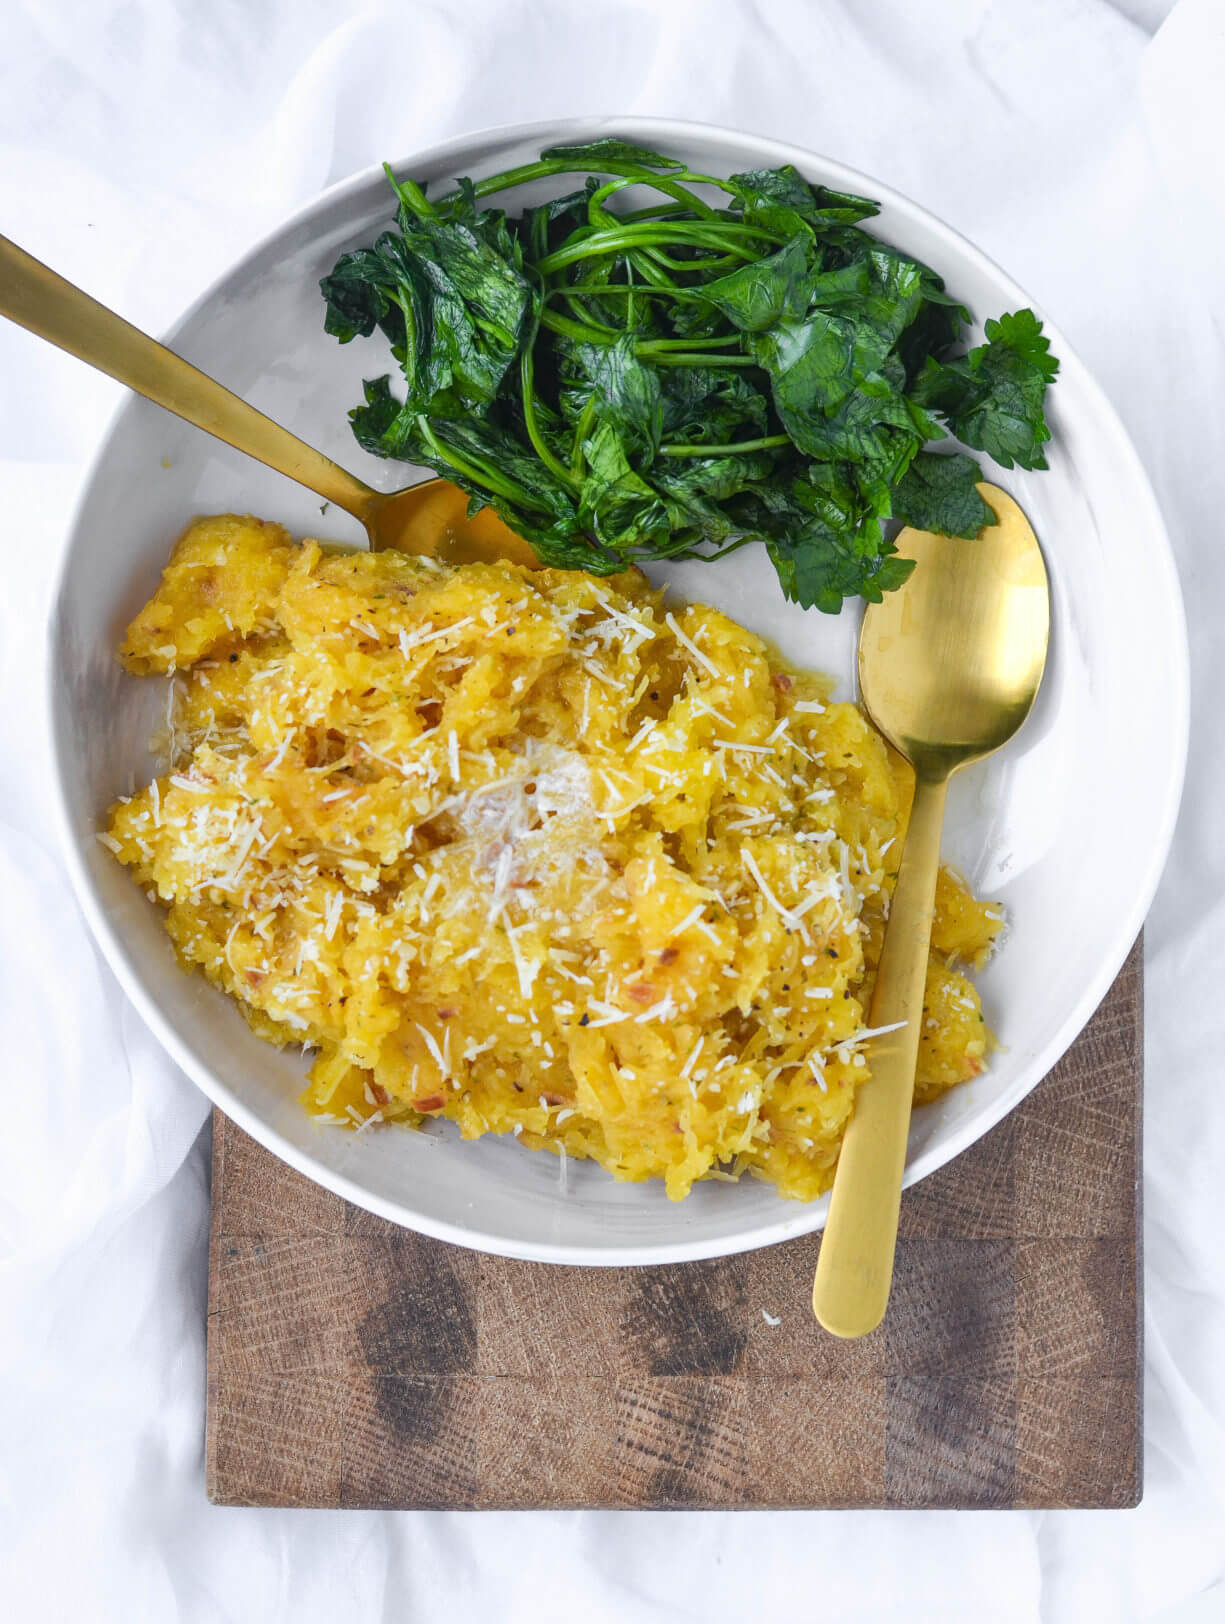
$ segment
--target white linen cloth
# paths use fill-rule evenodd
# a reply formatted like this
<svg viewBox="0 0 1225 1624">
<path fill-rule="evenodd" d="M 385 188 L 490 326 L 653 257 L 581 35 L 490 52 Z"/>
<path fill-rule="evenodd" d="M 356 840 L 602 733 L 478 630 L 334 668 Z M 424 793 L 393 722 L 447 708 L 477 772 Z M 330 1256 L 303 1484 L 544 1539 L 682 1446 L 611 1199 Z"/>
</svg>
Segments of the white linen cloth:
<svg viewBox="0 0 1225 1624">
<path fill-rule="evenodd" d="M 688 117 L 765 132 L 849 161 L 910 194 L 980 243 L 1048 308 L 1113 397 L 1148 464 L 1172 532 L 1188 602 L 1195 690 L 1189 785 L 1172 857 L 1148 929 L 1146 1494 L 1133 1513 L 426 1514 L 217 1510 L 204 1501 L 202 1445 L 207 1196 L 204 1100 L 144 1031 L 86 936 L 53 842 L 41 692 L 50 581 L 76 492 L 120 390 L 99 376 L 0 322 L 0 672 L 0 1009 L 7 1125 L 0 1139 L 0 1613 L 11 1620 L 316 1621 L 379 1619 L 637 1623 L 719 1617 L 1030 1621 L 1150 1620 L 1194 1624 L 1225 1619 L 1225 1112 L 1220 1107 L 1220 991 L 1224 973 L 1225 648 L 1214 620 L 1225 595 L 1219 512 L 1225 445 L 1225 4 L 1214 0 L 467 0 L 357 7 L 341 0 L 6 0 L 0 66 L 0 229 L 148 330 L 159 331 L 254 239 L 332 180 L 476 126 L 594 112 Z"/>
</svg>

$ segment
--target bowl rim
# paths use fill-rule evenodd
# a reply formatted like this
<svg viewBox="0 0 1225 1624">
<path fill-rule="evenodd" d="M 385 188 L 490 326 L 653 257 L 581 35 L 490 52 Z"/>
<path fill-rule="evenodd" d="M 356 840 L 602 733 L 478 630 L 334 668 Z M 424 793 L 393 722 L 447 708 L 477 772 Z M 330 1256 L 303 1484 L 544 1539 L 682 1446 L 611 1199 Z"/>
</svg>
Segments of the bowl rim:
<svg viewBox="0 0 1225 1624">
<path fill-rule="evenodd" d="M 597 115 L 494 125 L 467 131 L 392 163 L 395 174 L 445 162 L 477 143 L 575 144 L 619 134 L 665 150 L 668 142 L 712 135 L 769 149 L 772 164 L 789 163 L 837 188 L 873 197 L 890 208 L 919 216 L 955 253 L 995 277 L 1010 298 L 1037 310 L 1062 364 L 1076 366 L 1096 423 L 1129 475 L 1147 527 L 1160 543 L 1149 558 L 1154 594 L 1165 600 L 1172 635 L 1170 679 L 1174 703 L 1169 721 L 1173 764 L 1159 805 L 1158 834 L 1145 855 L 1129 906 L 1096 970 L 1065 1019 L 1036 1052 L 1023 1077 L 942 1143 L 927 1146 L 905 1167 L 903 1189 L 931 1174 L 990 1132 L 1053 1068 L 1088 1022 L 1129 955 L 1158 887 L 1174 835 L 1186 772 L 1190 721 L 1190 664 L 1184 601 L 1168 530 L 1142 460 L 1109 398 L 1057 325 L 991 257 L 926 207 L 890 185 L 824 154 L 731 126 L 642 115 Z M 613 1267 L 661 1265 L 731 1255 L 819 1231 L 827 1220 L 828 1194 L 809 1204 L 780 1203 L 780 1216 L 731 1236 L 609 1247 L 522 1243 L 480 1227 L 464 1227 L 375 1194 L 287 1139 L 239 1099 L 184 1041 L 149 992 L 97 893 L 74 831 L 64 772 L 65 744 L 57 720 L 58 675 L 54 658 L 56 635 L 72 565 L 83 540 L 80 528 L 87 498 L 109 455 L 113 437 L 136 397 L 126 390 L 112 412 L 81 480 L 53 580 L 45 636 L 46 672 L 41 700 L 50 743 L 53 817 L 71 885 L 91 933 L 125 993 L 163 1048 L 209 1099 L 249 1135 L 313 1182 L 391 1222 L 441 1241 L 494 1255 L 564 1265 Z M 243 266 L 318 212 L 368 188 L 382 173 L 382 165 L 371 165 L 324 188 L 281 219 L 220 272 L 165 331 L 160 341 L 172 348 L 181 332 Z"/>
</svg>

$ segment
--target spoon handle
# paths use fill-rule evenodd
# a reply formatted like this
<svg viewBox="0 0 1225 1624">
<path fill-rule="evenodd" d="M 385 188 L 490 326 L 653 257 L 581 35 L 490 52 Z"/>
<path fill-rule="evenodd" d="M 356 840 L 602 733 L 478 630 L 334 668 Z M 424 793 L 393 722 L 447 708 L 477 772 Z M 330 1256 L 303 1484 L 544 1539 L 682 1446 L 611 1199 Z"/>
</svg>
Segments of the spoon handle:
<svg viewBox="0 0 1225 1624">
<path fill-rule="evenodd" d="M 813 1311 L 824 1328 L 841 1337 L 857 1337 L 872 1331 L 883 1317 L 889 1298 L 926 980 L 947 782 L 918 779 L 903 854 L 894 893 L 869 1018 L 870 1028 L 895 1027 L 871 1041 L 867 1056 L 872 1074 L 856 1095 L 854 1111 L 841 1148 L 826 1226 L 822 1237 L 813 1291 Z"/>
<path fill-rule="evenodd" d="M 103 372 L 162 407 L 301 484 L 365 522 L 376 495 L 369 487 L 211 378 L 64 279 L 9 240 L 0 235 L 0 314 Z"/>
</svg>

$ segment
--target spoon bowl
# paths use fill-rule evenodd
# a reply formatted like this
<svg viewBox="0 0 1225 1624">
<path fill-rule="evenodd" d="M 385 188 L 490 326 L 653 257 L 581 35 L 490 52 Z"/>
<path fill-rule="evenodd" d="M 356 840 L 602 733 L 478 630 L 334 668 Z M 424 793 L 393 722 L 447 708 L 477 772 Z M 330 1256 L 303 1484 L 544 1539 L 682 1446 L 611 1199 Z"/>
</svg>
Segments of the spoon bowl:
<svg viewBox="0 0 1225 1624">
<path fill-rule="evenodd" d="M 857 656 L 862 701 L 875 726 L 916 769 L 915 793 L 868 1019 L 870 1076 L 856 1094 L 855 1108 L 842 1145 L 814 1282 L 813 1309 L 821 1324 L 836 1335 L 853 1338 L 872 1331 L 883 1317 L 889 1297 L 928 962 L 947 781 L 953 772 L 996 751 L 1013 737 L 1031 711 L 1044 671 L 1049 636 L 1050 592 L 1040 549 L 1025 514 L 1005 492 L 984 482 L 976 487 L 997 518 L 972 541 L 905 529 L 896 540 L 898 554 L 915 562 L 905 584 L 865 611 Z"/>
<path fill-rule="evenodd" d="M 993 752 L 1011 739 L 1030 712 L 1043 674 L 1049 629 L 1049 589 L 1041 552 L 1024 513 L 1005 491 L 983 482 L 977 488 L 998 519 L 973 542 L 906 528 L 897 539 L 898 553 L 915 561 L 915 570 L 902 588 L 865 610 L 859 643 L 858 668 L 861 699 L 875 726 L 923 777 L 940 777 Z"/>
<path fill-rule="evenodd" d="M 373 551 L 386 548 L 433 557 L 452 563 L 508 561 L 536 569 L 539 562 L 532 547 L 502 521 L 492 508 L 482 507 L 470 517 L 468 495 L 449 481 L 433 479 L 387 494 L 370 492 L 371 498 L 357 515 L 365 526 Z"/>
</svg>

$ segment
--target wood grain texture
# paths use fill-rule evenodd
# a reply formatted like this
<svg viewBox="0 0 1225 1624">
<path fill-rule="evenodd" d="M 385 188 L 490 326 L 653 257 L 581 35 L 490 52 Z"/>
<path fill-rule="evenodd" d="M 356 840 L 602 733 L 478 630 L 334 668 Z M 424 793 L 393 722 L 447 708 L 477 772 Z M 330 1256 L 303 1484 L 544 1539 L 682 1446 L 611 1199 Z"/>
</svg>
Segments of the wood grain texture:
<svg viewBox="0 0 1225 1624">
<path fill-rule="evenodd" d="M 215 1114 L 206 1448 L 208 1495 L 219 1504 L 400 1507 L 1134 1506 L 1141 1494 L 1139 1176 L 1142 1039 L 1140 944 L 1079 1042 L 1037 1090 L 983 1141 L 905 1195 L 893 1298 L 883 1327 L 852 1344 L 820 1334 L 808 1309 L 817 1238 L 711 1262 L 642 1270 L 564 1269 L 481 1256 L 404 1232 L 310 1184 Z"/>
</svg>

